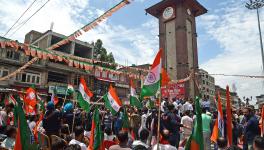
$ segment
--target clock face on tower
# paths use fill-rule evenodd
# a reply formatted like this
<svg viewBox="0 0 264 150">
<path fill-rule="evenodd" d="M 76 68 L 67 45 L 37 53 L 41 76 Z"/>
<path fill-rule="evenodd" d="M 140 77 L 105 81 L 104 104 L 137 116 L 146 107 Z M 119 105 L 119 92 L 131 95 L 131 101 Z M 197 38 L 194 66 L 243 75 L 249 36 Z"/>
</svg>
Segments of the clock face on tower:
<svg viewBox="0 0 264 150">
<path fill-rule="evenodd" d="M 163 18 L 166 19 L 170 19 L 173 15 L 174 11 L 173 7 L 167 7 L 163 12 Z"/>
</svg>

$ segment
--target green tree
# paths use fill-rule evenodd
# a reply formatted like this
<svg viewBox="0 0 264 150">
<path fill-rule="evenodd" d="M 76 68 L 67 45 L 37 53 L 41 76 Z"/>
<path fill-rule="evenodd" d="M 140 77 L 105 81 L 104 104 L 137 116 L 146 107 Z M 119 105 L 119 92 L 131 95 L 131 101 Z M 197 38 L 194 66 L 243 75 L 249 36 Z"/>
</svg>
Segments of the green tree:
<svg viewBox="0 0 264 150">
<path fill-rule="evenodd" d="M 115 63 L 115 59 L 112 53 L 113 52 L 110 52 L 107 57 L 108 57 L 108 62 L 113 63 Z"/>
<path fill-rule="evenodd" d="M 116 66 L 114 57 L 111 51 L 109 54 L 108 54 L 106 49 L 103 47 L 103 43 L 102 40 L 98 39 L 94 44 L 93 42 L 94 47 L 94 51 L 93 55 L 94 59 L 99 60 L 104 62 L 108 62 L 113 64 L 115 65 L 100 64 L 104 67 L 110 68 L 112 69 L 116 69 Z M 97 65 L 99 65 L 98 63 Z"/>
</svg>

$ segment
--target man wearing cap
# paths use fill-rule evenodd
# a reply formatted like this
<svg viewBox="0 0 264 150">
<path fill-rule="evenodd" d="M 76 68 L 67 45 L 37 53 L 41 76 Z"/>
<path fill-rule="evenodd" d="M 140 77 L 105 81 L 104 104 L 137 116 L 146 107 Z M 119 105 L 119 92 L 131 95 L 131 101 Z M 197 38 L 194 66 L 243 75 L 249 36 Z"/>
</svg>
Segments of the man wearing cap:
<svg viewBox="0 0 264 150">
<path fill-rule="evenodd" d="M 61 125 L 61 115 L 59 111 L 55 110 L 55 106 L 54 106 L 53 102 L 49 101 L 46 107 L 47 110 L 44 116 L 43 121 L 43 128 L 45 129 L 46 133 L 46 135 L 50 136 L 51 135 L 57 135 L 59 136 Z"/>
</svg>

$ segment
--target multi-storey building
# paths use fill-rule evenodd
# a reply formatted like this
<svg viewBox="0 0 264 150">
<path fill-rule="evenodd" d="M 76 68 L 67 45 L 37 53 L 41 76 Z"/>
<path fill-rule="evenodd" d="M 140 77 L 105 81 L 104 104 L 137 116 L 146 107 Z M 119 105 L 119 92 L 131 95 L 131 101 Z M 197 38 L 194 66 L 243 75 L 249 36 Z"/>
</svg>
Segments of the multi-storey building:
<svg viewBox="0 0 264 150">
<path fill-rule="evenodd" d="M 257 103 L 256 101 L 256 103 L 259 107 L 260 108 L 264 103 L 264 95 L 262 94 L 263 95 L 256 96 Z"/>
<path fill-rule="evenodd" d="M 214 77 L 210 76 L 207 71 L 203 70 L 204 69 L 199 69 L 199 82 L 200 86 L 201 94 L 204 99 L 207 99 L 211 101 L 211 103 L 214 102 L 215 90 L 215 82 Z"/>
<path fill-rule="evenodd" d="M 63 62 L 57 62 L 54 60 L 48 59 L 50 60 L 39 59 L 37 62 L 27 68 L 27 69 L 13 77 L 8 80 L 0 81 L 0 88 L 10 88 L 20 90 L 34 84 L 38 92 L 46 95 L 50 94 L 55 86 L 57 87 L 57 91 L 59 96 L 63 96 L 66 91 L 66 85 L 69 83 L 73 85 L 77 89 L 79 84 L 79 80 L 80 76 L 84 76 L 90 89 L 91 89 L 96 96 L 101 96 L 106 93 L 110 84 L 117 87 L 117 91 L 121 99 L 127 97 L 128 84 L 128 77 L 123 74 L 116 74 L 103 70 L 99 71 L 95 69 L 92 71 L 88 71 L 69 66 Z M 26 56 L 24 52 L 20 51 L 16 51 L 13 49 L 0 47 L 0 77 L 6 76 L 16 70 L 34 57 L 31 56 Z M 25 35 L 25 43 L 30 44 L 36 47 L 41 49 L 45 49 L 65 38 L 65 36 L 55 32 L 49 30 L 43 34 L 37 31 L 31 31 Z M 74 56 L 78 58 L 84 58 L 93 59 L 93 50 L 94 46 L 92 44 L 78 40 L 75 40 L 53 50 L 60 54 L 68 54 Z M 8 39 L 1 37 L 0 36 L 0 41 L 4 41 Z M 3 93 L 0 94 L 4 97 L 6 95 Z M 122 87 L 123 88 L 127 89 L 126 91 L 123 91 Z"/>
<path fill-rule="evenodd" d="M 236 92 L 230 92 L 230 97 L 232 108 L 236 108 L 235 109 L 243 107 L 245 104 L 245 103 L 241 101 L 241 100 L 237 94 Z M 222 104 L 225 109 L 226 105 L 226 89 L 223 88 L 217 85 L 215 87 L 215 97 L 219 96 L 217 95 L 218 93 L 219 92 Z"/>
</svg>

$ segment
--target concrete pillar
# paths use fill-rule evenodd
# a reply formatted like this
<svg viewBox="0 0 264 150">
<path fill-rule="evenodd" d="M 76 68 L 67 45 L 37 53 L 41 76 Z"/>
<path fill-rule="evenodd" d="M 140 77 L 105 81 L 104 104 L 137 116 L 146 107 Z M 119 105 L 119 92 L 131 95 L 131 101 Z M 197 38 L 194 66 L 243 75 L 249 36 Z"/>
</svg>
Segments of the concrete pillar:
<svg viewBox="0 0 264 150">
<path fill-rule="evenodd" d="M 74 55 L 75 46 L 75 42 L 71 42 L 70 50 L 70 54 Z"/>
</svg>

